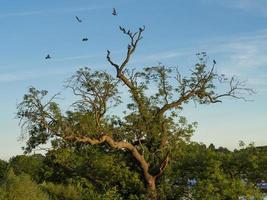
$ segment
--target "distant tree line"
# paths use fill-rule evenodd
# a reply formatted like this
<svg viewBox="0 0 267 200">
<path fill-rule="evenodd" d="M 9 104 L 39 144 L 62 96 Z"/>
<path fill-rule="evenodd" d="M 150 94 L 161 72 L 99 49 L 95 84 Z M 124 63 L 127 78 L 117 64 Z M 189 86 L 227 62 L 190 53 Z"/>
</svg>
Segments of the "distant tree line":
<svg viewBox="0 0 267 200">
<path fill-rule="evenodd" d="M 146 199 L 146 189 L 139 172 L 134 166 L 134 161 L 132 165 L 128 165 L 123 161 L 128 154 L 122 153 L 103 153 L 102 148 L 94 148 L 87 146 L 78 145 L 74 148 L 63 147 L 43 155 L 39 154 L 31 155 L 20 155 L 13 157 L 7 162 L 0 160 L 0 200 L 79 200 Z M 178 159 L 171 162 L 165 173 L 158 181 L 158 199 L 194 199 L 198 200 L 208 199 L 212 200 L 221 199 L 237 199 L 242 196 L 248 198 L 253 196 L 257 199 L 262 199 L 262 195 L 260 191 L 256 186 L 257 182 L 267 180 L 267 147 L 263 148 L 257 148 L 253 146 L 248 146 L 238 150 L 231 151 L 221 147 L 216 149 L 212 144 L 207 148 L 204 144 L 192 143 L 181 143 L 178 151 L 172 153 Z M 190 180 L 195 180 L 194 184 L 190 184 Z"/>
</svg>

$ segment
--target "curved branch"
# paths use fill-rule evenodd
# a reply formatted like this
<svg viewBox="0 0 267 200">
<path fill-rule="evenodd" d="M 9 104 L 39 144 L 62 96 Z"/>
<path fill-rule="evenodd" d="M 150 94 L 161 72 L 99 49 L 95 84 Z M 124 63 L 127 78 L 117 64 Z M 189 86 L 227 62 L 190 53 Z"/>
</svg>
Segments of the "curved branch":
<svg viewBox="0 0 267 200">
<path fill-rule="evenodd" d="M 143 171 L 145 178 L 147 181 L 151 179 L 153 176 L 149 174 L 149 165 L 142 154 L 140 154 L 138 150 L 131 144 L 127 142 L 121 141 L 114 141 L 112 137 L 106 134 L 102 134 L 98 139 L 84 136 L 67 136 L 63 137 L 64 139 L 69 141 L 78 142 L 86 144 L 95 145 L 106 143 L 111 147 L 115 149 L 125 150 L 123 149 L 125 149 L 129 151 L 132 155 L 138 162 Z"/>
</svg>

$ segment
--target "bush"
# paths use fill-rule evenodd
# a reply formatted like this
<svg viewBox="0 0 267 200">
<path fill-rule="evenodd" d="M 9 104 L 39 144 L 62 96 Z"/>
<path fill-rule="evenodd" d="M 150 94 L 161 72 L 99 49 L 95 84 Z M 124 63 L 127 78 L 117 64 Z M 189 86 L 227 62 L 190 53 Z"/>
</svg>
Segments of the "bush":
<svg viewBox="0 0 267 200">
<path fill-rule="evenodd" d="M 29 175 L 24 174 L 17 176 L 14 173 L 12 169 L 8 171 L 1 189 L 0 190 L 0 199 L 7 200 L 49 200 L 48 196 L 42 191 L 36 183 L 32 181 Z"/>
</svg>

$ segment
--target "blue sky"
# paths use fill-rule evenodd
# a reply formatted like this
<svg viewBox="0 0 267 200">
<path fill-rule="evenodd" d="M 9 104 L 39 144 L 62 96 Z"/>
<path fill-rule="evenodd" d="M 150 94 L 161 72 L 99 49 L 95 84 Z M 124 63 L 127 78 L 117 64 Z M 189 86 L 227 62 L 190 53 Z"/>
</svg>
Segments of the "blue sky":
<svg viewBox="0 0 267 200">
<path fill-rule="evenodd" d="M 0 0 L 0 92 L 0 139 L 0 158 L 5 159 L 20 153 L 24 142 L 19 142 L 20 130 L 17 119 L 15 119 L 16 105 L 30 86 L 48 90 L 52 94 L 62 90 L 63 83 L 69 77 L 80 67 L 86 66 L 96 69 L 104 69 L 112 71 L 108 66 L 105 57 L 106 49 L 110 49 L 113 53 L 115 59 L 121 58 L 127 45 L 127 39 L 117 31 L 119 25 L 135 29 L 142 25 L 146 25 L 144 37 L 129 67 L 141 68 L 143 66 L 155 65 L 159 62 L 172 66 L 179 66 L 185 70 L 191 68 L 196 60 L 195 53 L 202 51 L 206 51 L 211 59 L 216 59 L 218 72 L 237 76 L 241 79 L 247 80 L 247 86 L 255 89 L 256 94 L 250 97 L 254 101 L 248 102 L 232 100 L 227 100 L 222 104 L 203 106 L 186 105 L 183 114 L 191 121 L 197 121 L 199 124 L 195 134 L 192 139 L 206 144 L 213 143 L 217 146 L 225 146 L 233 149 L 238 146 L 238 141 L 253 142 L 257 145 L 267 145 L 267 55 L 267 2 L 263 0 L 176 0 L 162 1 L 121 0 L 111 1 L 97 0 L 48 0 L 44 1 L 38 0 Z M 116 18 L 111 15 L 112 7 L 116 7 L 119 14 Z M 84 23 L 77 23 L 75 19 L 76 14 L 82 19 Z M 70 101 L 69 95 L 62 100 L 63 105 Z M 43 59 L 49 53 L 54 58 L 50 60 Z M 81 42 L 82 37 L 88 37 L 89 41 L 85 43 Z"/>
</svg>

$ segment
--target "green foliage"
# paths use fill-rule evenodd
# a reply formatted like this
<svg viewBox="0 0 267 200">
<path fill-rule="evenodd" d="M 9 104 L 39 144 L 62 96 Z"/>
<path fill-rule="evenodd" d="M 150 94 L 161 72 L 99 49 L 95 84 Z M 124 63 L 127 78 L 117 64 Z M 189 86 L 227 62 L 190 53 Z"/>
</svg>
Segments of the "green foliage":
<svg viewBox="0 0 267 200">
<path fill-rule="evenodd" d="M 135 200 L 140 199 L 147 199 L 145 193 L 145 186 L 138 170 L 136 171 L 135 164 L 129 165 L 130 158 L 127 154 L 119 152 L 115 154 L 111 152 L 107 154 L 104 147 L 94 148 L 90 146 L 78 146 L 74 148 L 66 147 L 52 151 L 44 157 L 37 155 L 37 160 L 42 160 L 42 165 L 36 165 L 36 162 L 32 162 L 35 156 L 19 156 L 12 158 L 8 164 L 10 169 L 13 167 L 17 175 L 13 174 L 13 170 L 9 170 L 0 184 L 0 200 L 7 200 L 19 197 L 26 199 L 30 191 L 36 199 L 63 200 L 73 200 L 80 199 L 82 200 L 123 199 Z M 162 200 L 172 200 L 186 198 L 214 200 L 227 199 L 237 199 L 241 196 L 248 199 L 253 196 L 257 199 L 262 199 L 261 195 L 255 186 L 257 180 L 266 180 L 266 174 L 264 173 L 266 166 L 266 152 L 251 146 L 238 150 L 232 151 L 221 151 L 215 148 L 208 148 L 204 145 L 193 143 L 179 143 L 179 148 L 174 149 L 172 153 L 174 158 L 162 177 L 158 181 L 158 198 Z M 40 184 L 36 185 L 31 179 L 39 175 Z M 196 185 L 192 186 L 188 186 L 188 180 L 196 179 Z M 35 167 L 39 167 L 38 170 L 33 173 Z M 253 162 L 257 163 L 251 168 Z"/>
<path fill-rule="evenodd" d="M 1 187 L 0 188 L 0 200 L 8 200 L 6 199 L 7 195 L 6 191 Z"/>
<path fill-rule="evenodd" d="M 4 182 L 1 187 L 0 191 L 2 190 L 1 194 L 0 195 L 0 199 L 9 200 L 49 200 L 48 196 L 44 193 L 36 183 L 32 181 L 29 175 L 24 174 L 17 176 L 14 173 L 12 169 L 10 169 L 7 174 Z"/>
<path fill-rule="evenodd" d="M 51 172 L 50 177 L 46 177 L 48 181 L 53 181 L 67 183 L 70 181 L 79 184 L 82 188 L 89 189 L 89 191 L 94 191 L 94 194 L 102 194 L 116 186 L 120 193 L 126 196 L 135 195 L 139 194 L 143 190 L 144 193 L 144 184 L 142 181 L 139 173 L 132 168 L 126 165 L 125 160 L 131 158 L 127 158 L 127 154 L 117 154 L 112 153 L 108 154 L 103 147 L 95 148 L 88 146 L 81 146 L 72 149 L 70 148 L 62 148 L 55 151 L 48 157 L 52 162 L 49 163 L 50 167 L 51 168 L 47 170 Z M 60 180 L 54 179 L 54 177 L 60 177 Z"/>
<path fill-rule="evenodd" d="M 36 154 L 31 156 L 22 155 L 16 156 L 10 159 L 9 164 L 9 168 L 12 168 L 15 174 L 17 175 L 26 174 L 30 175 L 33 180 L 37 182 L 41 182 L 42 176 L 43 164 L 45 157 L 40 154 Z"/>
<path fill-rule="evenodd" d="M 5 175 L 7 170 L 8 164 L 6 161 L 0 160 L 0 180 L 1 182 L 1 178 L 2 180 Z"/>
<path fill-rule="evenodd" d="M 239 199 L 240 197 L 244 197 L 245 199 L 249 199 L 254 198 L 258 200 L 263 199 L 263 197 L 257 189 L 252 185 L 248 184 L 243 181 L 239 179 L 229 179 L 226 177 L 221 173 L 215 173 L 211 178 L 204 180 L 200 180 L 197 184 L 192 190 L 192 196 L 197 200 L 207 199 L 208 200 L 235 199 Z"/>
<path fill-rule="evenodd" d="M 66 185 L 60 184 L 47 183 L 43 183 L 41 186 L 45 192 L 46 191 L 49 194 L 50 200 L 112 200 L 123 200 L 119 193 L 115 187 L 110 189 L 109 189 L 101 194 L 100 194 L 93 190 L 93 188 L 87 188 L 87 189 L 70 184 Z"/>
<path fill-rule="evenodd" d="M 113 188 L 109 190 L 103 195 L 102 195 L 100 199 L 107 200 L 113 199 L 116 200 L 123 200 L 123 198 L 118 194 L 118 190 L 115 188 Z"/>
<path fill-rule="evenodd" d="M 41 186 L 43 190 L 47 192 L 48 193 L 51 200 L 80 200 L 82 199 L 82 195 L 80 190 L 75 186 L 70 184 L 66 185 L 60 184 L 47 183 L 43 183 Z"/>
<path fill-rule="evenodd" d="M 159 195 L 160 199 L 170 199 L 189 198 L 202 200 L 203 199 L 211 200 L 230 199 L 239 199 L 239 197 L 245 197 L 249 199 L 254 196 L 257 199 L 262 199 L 262 196 L 259 191 L 255 186 L 256 182 L 244 178 L 245 174 L 250 172 L 250 167 L 244 169 L 244 174 L 231 177 L 228 171 L 236 169 L 236 167 L 241 161 L 240 159 L 236 160 L 231 160 L 230 157 L 234 156 L 238 153 L 243 153 L 243 150 L 232 152 L 229 151 L 225 152 L 221 152 L 214 148 L 208 148 L 204 145 L 195 143 L 189 144 L 180 144 L 178 150 L 172 154 L 176 158 L 171 162 L 170 167 L 160 179 L 159 188 Z M 243 162 L 246 162 L 249 157 L 255 155 L 249 148 L 245 151 L 250 151 L 250 155 L 247 154 L 247 158 L 243 157 Z M 196 180 L 196 184 L 192 186 L 187 185 L 189 180 Z M 254 173 L 254 176 L 263 181 L 264 176 Z M 261 161 L 261 155 L 254 160 L 255 163 Z"/>
</svg>

